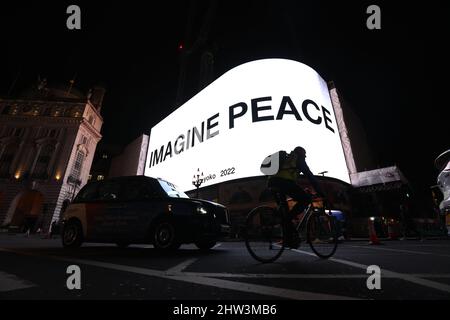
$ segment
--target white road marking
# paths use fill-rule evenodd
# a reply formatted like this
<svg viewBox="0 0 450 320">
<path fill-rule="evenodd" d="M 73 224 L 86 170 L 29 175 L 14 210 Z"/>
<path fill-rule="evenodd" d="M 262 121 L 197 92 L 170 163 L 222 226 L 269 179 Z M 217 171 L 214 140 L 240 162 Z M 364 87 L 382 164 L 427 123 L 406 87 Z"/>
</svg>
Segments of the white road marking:
<svg viewBox="0 0 450 320">
<path fill-rule="evenodd" d="M 12 252 L 26 255 L 51 258 L 57 260 L 105 268 L 174 280 L 198 284 L 239 291 L 274 296 L 291 299 L 355 299 L 350 297 L 324 294 L 288 289 L 257 285 L 214 278 L 301 278 L 321 278 L 325 279 L 336 278 L 367 278 L 366 274 L 361 275 L 355 274 L 348 275 L 338 274 L 243 274 L 221 273 L 210 273 L 180 272 L 188 266 L 195 262 L 198 259 L 189 259 L 176 266 L 165 271 L 162 271 L 90 260 L 74 259 L 55 256 L 45 256 L 32 253 L 0 248 L 0 251 Z M 446 292 L 450 292 L 450 286 L 425 279 L 423 278 L 450 278 L 450 274 L 404 274 L 382 269 L 382 276 L 386 278 L 393 278 L 400 279 L 423 286 Z M 334 258 L 330 258 L 329 261 L 346 265 L 366 271 L 368 266 L 363 264 L 347 260 Z M 317 257 L 314 253 L 296 249 L 291 249 L 291 251 L 314 257 Z"/>
<path fill-rule="evenodd" d="M 223 289 L 228 289 L 236 291 L 246 292 L 278 297 L 297 300 L 358 300 L 360 299 L 349 297 L 336 295 L 316 293 L 296 290 L 266 286 L 233 281 L 205 277 L 193 276 L 186 276 L 183 274 L 179 276 L 170 277 L 171 280 L 177 280 L 186 282 L 215 287 Z"/>
<path fill-rule="evenodd" d="M 410 275 L 423 278 L 450 278 L 450 274 L 426 274 L 421 273 L 423 274 L 410 274 Z"/>
<path fill-rule="evenodd" d="M 437 247 L 441 248 L 446 247 L 450 247 L 450 245 L 447 243 L 442 243 L 429 244 L 425 244 L 422 242 L 420 243 L 415 243 L 415 246 L 418 247 Z M 404 243 L 400 243 L 399 245 L 404 245 Z"/>
<path fill-rule="evenodd" d="M 450 255 L 443 254 L 437 253 L 427 252 L 411 250 L 397 249 L 380 247 L 368 246 L 363 246 L 349 245 L 349 247 L 360 248 L 370 249 L 375 250 L 387 251 L 404 253 L 413 254 L 426 255 L 430 255 L 446 257 L 450 257 Z"/>
<path fill-rule="evenodd" d="M 229 278 L 250 278 L 273 279 L 341 279 L 364 278 L 368 278 L 367 274 L 311 274 L 254 274 L 246 273 L 242 274 L 238 273 L 213 273 L 191 272 L 183 272 L 183 275 L 196 276 L 206 277 Z"/>
<path fill-rule="evenodd" d="M 167 270 L 166 271 L 167 274 L 172 274 L 181 272 L 189 266 L 194 263 L 199 259 L 195 258 L 192 258 L 194 259 L 189 259 Z"/>
<path fill-rule="evenodd" d="M 183 272 L 169 274 L 165 271 L 154 270 L 150 269 L 89 260 L 65 258 L 61 257 L 40 255 L 32 253 L 0 248 L 0 251 L 12 252 L 32 256 L 50 258 L 56 260 L 68 262 L 83 265 L 87 265 L 109 269 L 167 279 L 172 280 L 185 282 L 225 289 L 256 294 L 272 296 L 289 299 L 302 300 L 357 300 L 357 298 L 329 294 L 325 294 L 303 291 L 281 288 L 259 285 L 226 280 L 194 275 L 187 275 Z"/>
<path fill-rule="evenodd" d="M 413 283 L 430 288 L 450 293 L 450 286 L 448 285 L 432 281 L 418 277 L 416 277 L 410 274 L 399 273 L 388 270 L 381 268 L 381 273 L 382 277 L 387 277 L 396 278 Z M 331 258 L 327 260 L 334 262 L 346 265 L 365 270 L 367 270 L 368 265 L 366 265 L 346 260 L 334 258 Z M 311 256 L 315 256 L 315 254 L 301 250 L 294 249 L 290 251 L 293 251 Z"/>
<path fill-rule="evenodd" d="M 196 258 L 192 258 L 194 259 L 189 259 L 167 270 L 166 271 L 167 274 L 172 274 L 176 273 L 181 272 L 189 266 L 194 263 L 199 259 Z M 211 249 L 215 249 L 220 246 L 221 246 L 221 243 L 218 243 L 211 248 Z"/>
<path fill-rule="evenodd" d="M 305 299 L 310 300 L 356 300 L 357 298 L 336 295 L 324 294 L 295 290 L 280 288 L 251 284 L 233 281 L 224 280 L 194 275 L 187 275 L 182 272 L 169 274 L 165 271 L 154 270 L 150 269 L 115 264 L 88 260 L 76 259 L 61 259 L 57 257 L 57 259 L 69 262 L 100 267 L 110 269 L 157 277 L 197 284 L 238 291 L 279 297 L 283 298 L 301 300 Z"/>
<path fill-rule="evenodd" d="M 259 274 L 243 273 L 245 274 L 237 273 L 213 273 L 191 272 L 183 272 L 184 275 L 198 276 L 207 277 L 230 278 L 252 278 L 275 279 L 358 279 L 363 278 L 367 279 L 368 275 L 364 273 L 365 274 Z M 429 278 L 450 278 L 450 274 L 431 274 L 422 273 L 418 274 L 406 274 L 414 277 Z M 398 279 L 397 275 L 391 274 L 383 275 L 383 278 L 387 278 Z"/>
<path fill-rule="evenodd" d="M 0 271 L 0 292 L 6 292 L 33 287 L 37 286 L 36 285 L 26 280 L 18 278 L 18 277 L 12 274 L 7 273 Z"/>
</svg>

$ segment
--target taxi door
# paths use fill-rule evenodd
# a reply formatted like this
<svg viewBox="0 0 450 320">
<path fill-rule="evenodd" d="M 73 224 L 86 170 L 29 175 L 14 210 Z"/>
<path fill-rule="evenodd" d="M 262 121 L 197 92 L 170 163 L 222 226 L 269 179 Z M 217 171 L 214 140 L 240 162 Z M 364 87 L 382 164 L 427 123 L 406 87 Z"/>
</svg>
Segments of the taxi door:
<svg viewBox="0 0 450 320">
<path fill-rule="evenodd" d="M 150 182 L 142 179 L 129 179 L 121 182 L 121 200 L 124 207 L 120 214 L 117 224 L 120 240 L 125 243 L 130 243 L 134 241 L 142 241 L 148 236 L 149 226 L 151 221 L 158 211 L 159 213 L 158 206 L 160 196 L 152 186 Z"/>
<path fill-rule="evenodd" d="M 98 199 L 94 205 L 96 211 L 92 218 L 91 222 L 93 231 L 93 238 L 109 242 L 115 241 L 118 236 L 117 226 L 120 214 L 124 207 L 123 203 L 119 200 L 119 188 L 120 186 L 118 182 L 113 180 L 108 180 L 98 186 Z"/>
</svg>

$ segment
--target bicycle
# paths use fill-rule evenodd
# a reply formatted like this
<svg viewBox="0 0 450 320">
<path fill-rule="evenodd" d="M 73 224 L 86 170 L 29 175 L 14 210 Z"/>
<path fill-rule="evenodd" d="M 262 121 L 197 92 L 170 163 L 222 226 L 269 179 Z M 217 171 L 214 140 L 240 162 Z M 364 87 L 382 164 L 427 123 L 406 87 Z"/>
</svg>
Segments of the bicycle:
<svg viewBox="0 0 450 320">
<path fill-rule="evenodd" d="M 275 191 L 277 207 L 263 206 L 256 207 L 247 215 L 245 229 L 245 242 L 247 249 L 253 258 L 260 262 L 267 263 L 276 261 L 281 255 L 286 247 L 286 229 L 291 222 L 288 216 L 288 206 L 285 196 L 279 192 Z M 294 235 L 300 243 L 304 237 L 314 253 L 319 257 L 323 259 L 331 258 L 336 251 L 338 243 L 338 237 L 337 226 L 334 218 L 331 214 L 331 210 L 324 207 L 320 208 L 314 207 L 312 200 L 305 210 L 303 215 L 296 224 Z"/>
</svg>

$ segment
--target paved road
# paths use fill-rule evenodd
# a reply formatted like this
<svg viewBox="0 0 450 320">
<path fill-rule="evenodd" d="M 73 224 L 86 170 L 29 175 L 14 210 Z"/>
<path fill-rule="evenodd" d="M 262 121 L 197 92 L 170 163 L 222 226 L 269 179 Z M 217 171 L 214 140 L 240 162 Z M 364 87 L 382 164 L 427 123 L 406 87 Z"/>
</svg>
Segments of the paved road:
<svg viewBox="0 0 450 320">
<path fill-rule="evenodd" d="M 186 245 L 176 252 L 161 254 L 149 246 L 136 245 L 124 249 L 104 244 L 86 244 L 78 250 L 68 251 L 62 248 L 59 239 L 42 239 L 36 236 L 28 238 L 21 235 L 4 235 L 0 236 L 0 299 L 203 299 L 213 300 L 282 299 L 450 299 L 450 240 L 425 240 L 389 241 L 380 246 L 371 246 L 362 241 L 352 241 L 341 244 L 332 260 L 321 260 L 315 257 L 307 247 L 286 251 L 276 263 L 261 264 L 252 259 L 241 242 L 220 242 L 211 252 L 201 252 L 191 245 Z M 68 290 L 66 284 L 68 276 L 66 272 L 69 265 L 79 265 L 81 272 L 81 290 Z M 368 276 L 366 267 L 370 265 L 378 265 L 381 269 L 381 290 L 369 290 L 366 285 Z"/>
</svg>

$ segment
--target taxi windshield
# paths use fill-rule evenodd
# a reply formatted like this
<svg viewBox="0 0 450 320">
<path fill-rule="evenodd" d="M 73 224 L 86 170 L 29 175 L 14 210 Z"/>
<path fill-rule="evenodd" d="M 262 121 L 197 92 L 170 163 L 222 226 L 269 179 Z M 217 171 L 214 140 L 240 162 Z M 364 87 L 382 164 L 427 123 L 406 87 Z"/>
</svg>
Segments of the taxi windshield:
<svg viewBox="0 0 450 320">
<path fill-rule="evenodd" d="M 180 198 L 189 198 L 185 193 L 177 189 L 177 187 L 173 184 L 169 182 L 159 179 L 157 180 L 165 192 L 169 197 Z"/>
</svg>

